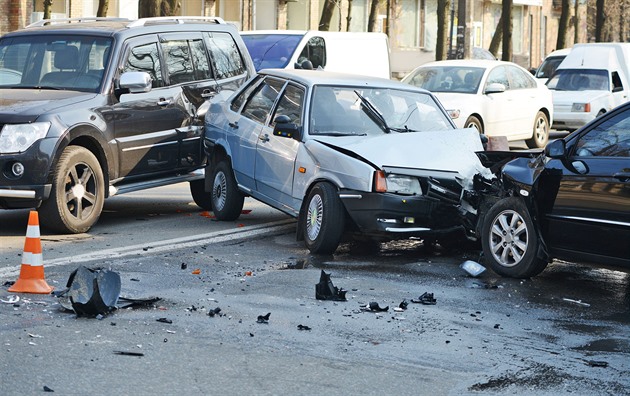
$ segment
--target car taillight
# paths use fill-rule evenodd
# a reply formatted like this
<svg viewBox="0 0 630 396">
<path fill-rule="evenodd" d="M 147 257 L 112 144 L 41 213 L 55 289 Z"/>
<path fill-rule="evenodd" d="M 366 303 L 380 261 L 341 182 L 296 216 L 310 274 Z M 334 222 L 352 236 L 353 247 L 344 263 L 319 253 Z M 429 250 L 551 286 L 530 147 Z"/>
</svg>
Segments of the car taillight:
<svg viewBox="0 0 630 396">
<path fill-rule="evenodd" d="M 379 170 L 374 173 L 374 190 L 377 192 L 387 192 L 387 186 L 385 174 L 383 171 Z"/>
</svg>

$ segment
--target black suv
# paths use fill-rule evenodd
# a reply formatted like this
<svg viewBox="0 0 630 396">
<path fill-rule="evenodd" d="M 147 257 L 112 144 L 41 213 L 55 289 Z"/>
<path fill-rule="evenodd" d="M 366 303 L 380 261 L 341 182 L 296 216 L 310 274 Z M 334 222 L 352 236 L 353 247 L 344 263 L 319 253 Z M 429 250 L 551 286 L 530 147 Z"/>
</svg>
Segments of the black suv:
<svg viewBox="0 0 630 396">
<path fill-rule="evenodd" d="M 75 233 L 86 232 L 100 216 L 105 198 L 114 195 L 189 180 L 193 199 L 202 208 L 211 209 L 210 195 L 204 191 L 203 169 L 206 161 L 202 144 L 205 101 L 223 89 L 225 94 L 239 87 L 255 73 L 251 59 L 235 27 L 217 18 L 186 17 L 133 19 L 90 18 L 42 21 L 21 30 L 7 34 L 0 39 L 0 208 L 39 208 L 43 225 L 55 231 Z"/>
</svg>

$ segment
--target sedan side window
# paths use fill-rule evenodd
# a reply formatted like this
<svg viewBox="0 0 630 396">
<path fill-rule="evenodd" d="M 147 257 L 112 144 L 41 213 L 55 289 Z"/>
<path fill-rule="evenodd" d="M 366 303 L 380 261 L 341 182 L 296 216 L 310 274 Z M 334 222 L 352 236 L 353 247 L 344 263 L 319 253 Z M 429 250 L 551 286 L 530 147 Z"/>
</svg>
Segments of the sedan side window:
<svg viewBox="0 0 630 396">
<path fill-rule="evenodd" d="M 161 67 L 157 43 L 149 43 L 132 48 L 123 67 L 123 72 L 134 71 L 146 72 L 152 77 L 152 88 L 165 86 L 163 81 Z"/>
<path fill-rule="evenodd" d="M 630 157 L 630 111 L 627 111 L 601 124 L 580 138 L 577 143 L 575 154 L 582 157 Z"/>
<path fill-rule="evenodd" d="M 510 87 L 508 80 L 506 69 L 503 65 L 495 68 L 489 73 L 487 81 L 486 86 L 493 83 L 498 83 L 503 84 L 506 88 L 507 91 Z"/>
<path fill-rule="evenodd" d="M 536 88 L 537 84 L 534 80 L 529 74 L 522 70 L 515 67 L 511 66 L 509 67 L 510 79 L 510 83 L 511 81 L 510 88 L 513 89 L 519 89 Z"/>
<path fill-rule="evenodd" d="M 272 118 L 271 124 L 272 128 L 275 124 L 274 119 L 280 115 L 285 115 L 289 117 L 291 122 L 298 126 L 302 126 L 302 119 L 303 99 L 305 94 L 303 89 L 293 85 L 288 85 L 283 94 Z"/>
<path fill-rule="evenodd" d="M 268 78 L 260 84 L 243 108 L 242 115 L 253 120 L 264 124 L 265 123 L 274 103 L 279 93 L 284 85 L 283 81 Z"/>
</svg>

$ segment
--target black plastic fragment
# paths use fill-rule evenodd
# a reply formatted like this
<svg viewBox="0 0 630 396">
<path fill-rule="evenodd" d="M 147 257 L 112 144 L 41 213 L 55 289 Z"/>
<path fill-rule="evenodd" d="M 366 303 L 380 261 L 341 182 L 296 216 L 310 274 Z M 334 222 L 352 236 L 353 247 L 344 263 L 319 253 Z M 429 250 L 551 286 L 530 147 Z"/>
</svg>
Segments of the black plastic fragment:
<svg viewBox="0 0 630 396">
<path fill-rule="evenodd" d="M 298 330 L 310 331 L 311 329 L 310 327 L 305 325 L 300 324 L 297 326 Z"/>
<path fill-rule="evenodd" d="M 586 360 L 586 362 L 589 366 L 594 367 L 601 367 L 605 368 L 608 367 L 608 362 L 604 361 L 598 361 L 590 360 Z"/>
<path fill-rule="evenodd" d="M 121 288 L 121 280 L 119 274 L 115 272 L 107 270 L 95 270 L 81 266 L 71 273 L 67 284 L 68 290 L 67 295 L 74 311 L 79 316 L 88 316 L 93 317 L 106 314 L 117 308 L 117 304 Z"/>
<path fill-rule="evenodd" d="M 43 391 L 46 392 L 55 392 L 54 390 L 49 387 L 45 385 L 43 387 Z"/>
<path fill-rule="evenodd" d="M 220 317 L 221 308 L 217 307 L 208 311 L 208 316 L 213 317 L 216 315 L 219 315 Z"/>
<path fill-rule="evenodd" d="M 438 301 L 434 298 L 434 294 L 432 293 L 425 292 L 416 300 L 412 299 L 411 302 L 414 303 L 420 303 L 426 305 L 435 305 Z"/>
<path fill-rule="evenodd" d="M 389 306 L 384 307 L 380 307 L 378 303 L 376 302 L 370 302 L 366 308 L 368 308 L 369 311 L 376 312 L 384 312 L 388 311 L 389 307 Z"/>
<path fill-rule="evenodd" d="M 144 353 L 139 352 L 121 351 L 114 351 L 114 354 L 128 356 L 135 356 L 139 357 L 144 356 Z"/>
<path fill-rule="evenodd" d="M 316 284 L 316 299 L 321 300 L 343 301 L 347 301 L 346 296 L 347 291 L 342 288 L 338 288 L 334 286 L 331 280 L 331 276 L 322 270 L 320 276 L 320 280 L 318 284 Z"/>
<path fill-rule="evenodd" d="M 155 320 L 158 322 L 169 324 L 172 324 L 172 320 L 165 318 L 159 318 Z"/>
<path fill-rule="evenodd" d="M 267 313 L 266 315 L 259 315 L 257 318 L 257 323 L 268 323 L 269 318 L 271 313 Z"/>
<path fill-rule="evenodd" d="M 399 308 L 402 308 L 400 309 L 406 310 L 408 306 L 408 302 L 405 300 L 404 300 L 399 304 Z"/>
<path fill-rule="evenodd" d="M 138 298 L 119 297 L 119 302 L 124 303 L 117 307 L 121 309 L 126 308 L 130 308 L 143 307 L 148 306 L 162 299 L 158 297 Z"/>
</svg>

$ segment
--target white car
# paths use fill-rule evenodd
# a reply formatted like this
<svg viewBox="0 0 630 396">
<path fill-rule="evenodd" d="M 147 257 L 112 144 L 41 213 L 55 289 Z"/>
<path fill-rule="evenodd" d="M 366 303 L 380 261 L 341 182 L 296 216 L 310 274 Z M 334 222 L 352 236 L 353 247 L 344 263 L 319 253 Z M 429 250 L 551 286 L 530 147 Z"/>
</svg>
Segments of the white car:
<svg viewBox="0 0 630 396">
<path fill-rule="evenodd" d="M 434 93 L 448 112 L 458 128 L 474 127 L 487 136 L 506 136 L 508 141 L 525 140 L 529 148 L 541 148 L 546 145 L 553 116 L 552 94 L 545 85 L 538 83 L 527 70 L 511 62 L 487 60 L 448 60 L 428 63 L 420 66 L 407 75 L 402 81 L 406 83 L 426 89 Z"/>
</svg>

